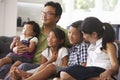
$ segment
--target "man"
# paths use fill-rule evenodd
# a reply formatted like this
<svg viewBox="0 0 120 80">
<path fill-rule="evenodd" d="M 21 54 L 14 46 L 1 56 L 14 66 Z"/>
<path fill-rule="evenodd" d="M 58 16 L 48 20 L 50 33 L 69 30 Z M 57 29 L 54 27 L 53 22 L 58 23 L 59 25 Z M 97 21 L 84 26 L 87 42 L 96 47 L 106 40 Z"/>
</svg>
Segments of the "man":
<svg viewBox="0 0 120 80">
<path fill-rule="evenodd" d="M 60 18 L 62 13 L 62 9 L 60 4 L 57 2 L 50 2 L 52 1 L 48 2 L 44 5 L 44 8 L 41 15 L 42 17 L 42 22 L 43 24 L 41 28 L 41 33 L 39 37 L 39 40 L 38 45 L 36 51 L 36 53 L 33 59 L 33 63 L 35 64 L 29 63 L 24 63 L 19 66 L 19 68 L 25 71 L 38 67 L 40 65 L 41 53 L 46 47 L 47 49 L 47 41 L 46 43 L 47 36 L 51 30 L 57 27 L 61 29 L 62 29 L 62 30 L 67 32 L 67 31 L 59 26 L 57 26 L 57 22 L 58 22 Z M 25 49 L 26 51 L 28 47 L 24 46 L 20 46 L 23 47 L 23 50 L 22 50 L 18 47 L 14 48 L 13 51 L 16 52 L 23 52 Z M 69 44 L 67 40 L 66 38 L 66 42 L 65 42 L 68 47 Z M 67 36 L 66 37 L 67 39 Z"/>
<path fill-rule="evenodd" d="M 62 13 L 62 9 L 59 3 L 55 2 L 47 2 L 44 6 L 44 8 L 41 14 L 42 18 L 42 22 L 43 24 L 41 30 L 41 35 L 39 37 L 39 41 L 36 52 L 34 59 L 33 57 L 33 62 L 36 63 L 38 63 L 37 66 L 34 67 L 32 66 L 36 64 L 30 64 L 30 66 L 28 64 L 30 63 L 25 63 L 18 67 L 20 68 L 22 68 L 20 69 L 27 71 L 25 70 L 29 70 L 29 67 L 30 69 L 33 68 L 40 66 L 38 65 L 40 61 L 41 57 L 40 59 L 41 54 L 40 54 L 46 47 L 47 49 L 47 43 L 46 45 L 47 41 L 46 43 L 47 36 L 52 29 L 57 27 L 65 31 L 65 29 L 61 28 L 61 27 L 56 25 L 60 18 Z"/>
</svg>

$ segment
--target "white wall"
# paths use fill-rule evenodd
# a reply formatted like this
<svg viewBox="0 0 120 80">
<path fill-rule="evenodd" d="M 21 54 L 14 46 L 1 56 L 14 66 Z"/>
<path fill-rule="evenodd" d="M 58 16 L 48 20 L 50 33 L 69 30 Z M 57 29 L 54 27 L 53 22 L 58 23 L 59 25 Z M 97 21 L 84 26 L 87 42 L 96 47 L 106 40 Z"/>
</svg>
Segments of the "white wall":
<svg viewBox="0 0 120 80">
<path fill-rule="evenodd" d="M 1 0 L 0 3 L 0 36 L 11 36 L 16 35 L 16 25 L 17 11 L 17 0 Z"/>
<path fill-rule="evenodd" d="M 31 4 L 34 0 L 1 0 L 0 1 L 0 35 L 5 35 L 9 36 L 14 35 L 18 35 L 18 33 L 16 29 L 16 24 L 17 16 L 22 16 L 24 17 L 23 21 L 24 20 L 28 17 L 25 15 L 29 15 L 30 14 L 30 19 L 33 20 L 37 21 L 40 25 L 41 22 L 40 17 L 40 11 L 41 6 L 39 4 L 35 6 L 34 5 L 35 9 L 33 9 L 33 4 L 32 7 L 23 5 L 19 5 L 17 6 L 17 2 L 20 1 L 20 2 L 24 1 L 28 2 L 31 1 Z M 100 6 L 97 6 L 96 10 L 92 12 L 87 12 L 87 13 L 82 11 L 81 13 L 81 11 L 77 11 L 73 9 L 73 2 L 71 2 L 75 0 L 66 0 L 64 1 L 65 3 L 65 10 L 62 15 L 60 21 L 58 22 L 58 26 L 59 25 L 65 28 L 73 22 L 77 20 L 82 20 L 88 16 L 95 16 L 99 18 L 103 21 L 112 23 L 113 24 L 120 24 L 120 15 L 119 17 L 120 9 L 120 0 L 119 1 L 116 7 L 117 7 L 115 11 L 113 12 L 103 12 L 99 10 L 98 10 Z M 38 0 L 41 2 L 45 2 L 49 0 L 47 0 Z M 23 12 L 27 11 L 30 13 L 23 13 Z M 52 0 L 55 1 L 62 1 L 60 0 Z M 17 12 L 17 8 L 18 6 L 18 14 Z M 99 1 L 100 1 L 101 0 L 96 0 Z M 99 2 L 97 3 L 101 4 Z M 31 12 L 29 11 L 32 10 Z M 36 2 L 35 4 L 37 4 Z"/>
<path fill-rule="evenodd" d="M 3 28 L 4 24 L 3 25 L 4 13 L 4 2 L 3 4 L 1 0 L 0 2 L 0 36 L 3 32 Z"/>
<path fill-rule="evenodd" d="M 33 3 L 19 2 L 18 1 L 17 8 L 18 6 L 18 11 L 17 16 L 22 18 L 22 25 L 24 21 L 25 22 L 28 21 L 28 18 L 31 20 L 35 21 L 40 24 L 41 24 L 41 13 L 43 6 L 43 4 Z"/>
</svg>

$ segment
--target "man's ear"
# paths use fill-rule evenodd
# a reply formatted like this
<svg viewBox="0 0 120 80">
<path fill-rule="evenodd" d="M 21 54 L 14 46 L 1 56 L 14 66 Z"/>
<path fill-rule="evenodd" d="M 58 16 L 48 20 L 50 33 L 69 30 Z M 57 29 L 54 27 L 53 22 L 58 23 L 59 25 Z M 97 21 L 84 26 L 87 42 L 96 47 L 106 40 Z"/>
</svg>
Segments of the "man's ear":
<svg viewBox="0 0 120 80">
<path fill-rule="evenodd" d="M 56 22 L 58 22 L 61 16 L 56 16 Z"/>
</svg>

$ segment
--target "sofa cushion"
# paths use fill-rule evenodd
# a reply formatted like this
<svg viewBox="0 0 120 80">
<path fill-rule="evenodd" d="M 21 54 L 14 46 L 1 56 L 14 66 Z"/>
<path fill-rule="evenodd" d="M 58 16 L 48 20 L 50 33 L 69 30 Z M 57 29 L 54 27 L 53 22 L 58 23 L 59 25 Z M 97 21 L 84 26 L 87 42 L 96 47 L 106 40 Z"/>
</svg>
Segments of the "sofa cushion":
<svg viewBox="0 0 120 80">
<path fill-rule="evenodd" d="M 4 57 L 4 56 L 10 52 L 10 45 L 13 39 L 13 37 L 1 36 L 0 37 L 0 58 Z"/>
</svg>

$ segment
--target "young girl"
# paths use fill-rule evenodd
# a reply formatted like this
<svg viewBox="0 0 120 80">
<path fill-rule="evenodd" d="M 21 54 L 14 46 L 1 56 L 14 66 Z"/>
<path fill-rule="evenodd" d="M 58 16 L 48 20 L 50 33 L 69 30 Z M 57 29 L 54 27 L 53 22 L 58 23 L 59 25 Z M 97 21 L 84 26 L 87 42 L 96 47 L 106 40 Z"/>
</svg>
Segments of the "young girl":
<svg viewBox="0 0 120 80">
<path fill-rule="evenodd" d="M 32 21 L 28 21 L 30 22 L 26 22 L 24 26 L 22 31 L 22 35 L 19 37 L 14 37 L 14 38 L 10 46 L 10 49 L 13 50 L 14 48 L 21 47 L 22 51 L 18 51 L 17 53 L 10 52 L 7 56 L 1 59 L 0 60 L 0 67 L 4 65 L 5 64 L 13 63 L 12 67 L 16 67 L 18 66 L 23 62 L 30 62 L 28 63 L 32 62 L 32 58 L 33 58 L 36 46 L 38 42 L 37 36 L 38 37 L 40 33 L 40 28 L 39 26 L 36 22 Z M 27 46 L 29 47 L 25 49 L 23 48 L 22 47 L 22 46 Z"/>
<path fill-rule="evenodd" d="M 62 80 L 86 80 L 92 77 L 98 77 L 99 80 L 111 80 L 111 76 L 112 76 L 117 73 L 119 64 L 118 66 L 117 55 L 117 47 L 115 42 L 114 44 L 115 38 L 115 34 L 113 29 L 111 25 L 107 23 L 103 23 L 98 19 L 94 17 L 89 17 L 85 19 L 82 24 L 82 31 L 84 38 L 90 42 L 90 45 L 88 49 L 88 56 L 87 63 L 86 67 L 80 66 L 82 65 L 77 65 L 69 67 L 62 71 L 60 75 L 61 79 Z M 92 78 L 91 80 L 93 80 Z"/>
<path fill-rule="evenodd" d="M 42 79 L 38 79 L 39 76 L 33 76 L 40 73 L 38 72 L 42 72 L 41 73 L 45 70 L 50 63 L 55 64 L 53 65 L 66 66 L 67 64 L 67 58 L 68 52 L 67 48 L 64 47 L 65 37 L 65 33 L 61 30 L 57 28 L 56 28 L 51 31 L 50 32 L 47 38 L 47 40 L 48 48 L 43 51 L 42 54 L 42 59 L 40 67 L 36 68 L 37 69 L 33 72 L 31 74 L 29 70 L 29 73 L 25 72 L 22 72 L 24 71 L 17 69 L 19 68 L 14 68 L 11 72 L 11 74 L 12 80 L 18 80 L 20 78 L 25 79 L 23 78 L 27 78 L 25 80 L 29 79 L 32 80 L 44 80 Z M 43 75 L 46 76 L 46 77 L 49 75 L 45 74 L 47 75 Z M 43 74 L 41 74 L 42 77 Z"/>
</svg>

